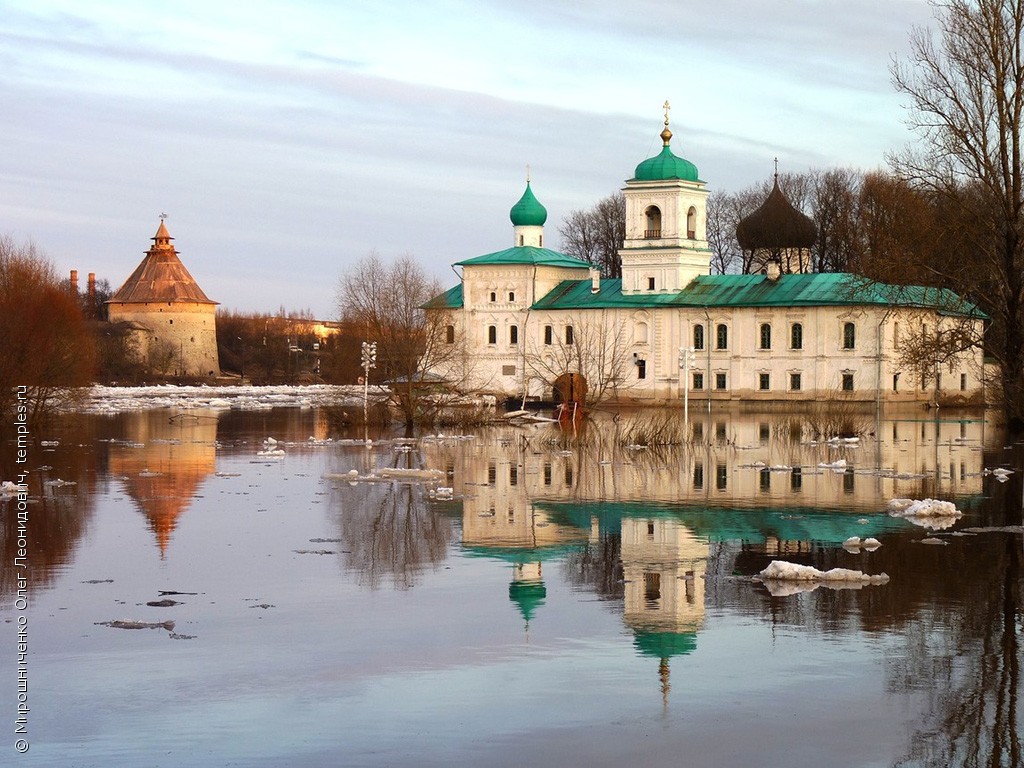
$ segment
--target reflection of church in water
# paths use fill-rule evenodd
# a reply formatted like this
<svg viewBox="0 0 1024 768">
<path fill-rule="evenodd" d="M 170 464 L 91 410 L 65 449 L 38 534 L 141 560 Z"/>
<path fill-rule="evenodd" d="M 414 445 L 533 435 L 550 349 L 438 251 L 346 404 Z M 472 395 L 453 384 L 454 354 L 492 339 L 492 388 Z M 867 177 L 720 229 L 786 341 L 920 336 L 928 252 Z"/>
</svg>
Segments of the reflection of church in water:
<svg viewBox="0 0 1024 768">
<path fill-rule="evenodd" d="M 817 445 L 792 441 L 779 422 L 728 413 L 713 415 L 697 433 L 707 436 L 703 443 L 664 454 L 624 449 L 612 438 L 583 441 L 573 450 L 558 450 L 542 433 L 500 433 L 473 442 L 427 448 L 427 464 L 450 468 L 455 494 L 461 498 L 463 545 L 470 553 L 501 560 L 511 565 L 509 596 L 527 625 L 542 620 L 551 563 L 599 552 L 608 540 L 614 540 L 617 573 L 604 575 L 609 597 L 621 600 L 624 625 L 631 630 L 638 654 L 659 659 L 663 690 L 667 694 L 669 659 L 693 651 L 705 619 L 705 576 L 713 556 L 742 547 L 776 557 L 809 552 L 817 546 L 837 547 L 851 535 L 880 535 L 908 525 L 884 512 L 889 499 L 900 496 L 944 495 L 969 496 L 981 494 L 983 423 L 971 421 L 885 421 L 875 438 L 858 443 Z M 596 578 L 588 587 L 602 590 Z"/>
</svg>

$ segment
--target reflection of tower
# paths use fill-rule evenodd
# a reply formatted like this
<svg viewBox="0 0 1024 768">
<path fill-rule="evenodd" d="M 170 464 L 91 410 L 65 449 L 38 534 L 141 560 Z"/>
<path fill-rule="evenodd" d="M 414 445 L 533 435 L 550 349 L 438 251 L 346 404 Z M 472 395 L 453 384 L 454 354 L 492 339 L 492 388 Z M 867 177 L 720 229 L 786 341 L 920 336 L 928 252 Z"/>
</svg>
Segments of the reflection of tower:
<svg viewBox="0 0 1024 768">
<path fill-rule="evenodd" d="M 635 648 L 642 655 L 658 658 L 662 692 L 666 705 L 669 688 L 669 658 L 688 654 L 695 649 L 697 632 L 703 624 L 705 612 L 704 599 L 704 577 L 709 549 L 707 542 L 697 539 L 690 530 L 675 519 L 667 518 L 632 519 L 622 519 L 621 554 L 625 584 L 624 621 L 634 633 Z"/>
<path fill-rule="evenodd" d="M 514 565 L 513 579 L 509 587 L 509 598 L 518 606 L 519 610 L 525 621 L 525 629 L 528 638 L 529 623 L 536 611 L 544 602 L 546 595 L 546 588 L 543 582 L 541 561 L 531 563 L 518 563 Z"/>
<path fill-rule="evenodd" d="M 151 411 L 128 415 L 126 419 L 126 438 L 136 445 L 117 445 L 111 450 L 110 473 L 123 477 L 127 493 L 143 513 L 155 535 L 162 557 L 166 554 L 171 537 L 179 518 L 189 506 L 203 480 L 215 471 L 217 422 L 215 418 L 182 416 L 172 422 L 168 420 L 166 412 Z"/>
</svg>

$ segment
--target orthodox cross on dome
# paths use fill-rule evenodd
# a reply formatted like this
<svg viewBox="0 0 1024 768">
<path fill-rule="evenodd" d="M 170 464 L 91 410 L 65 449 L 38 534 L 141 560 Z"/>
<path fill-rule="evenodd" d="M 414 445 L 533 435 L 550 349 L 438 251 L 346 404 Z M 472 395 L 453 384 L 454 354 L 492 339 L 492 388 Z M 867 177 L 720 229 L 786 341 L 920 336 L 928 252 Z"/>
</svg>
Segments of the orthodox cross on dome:
<svg viewBox="0 0 1024 768">
<path fill-rule="evenodd" d="M 664 146 L 669 146 L 672 135 L 672 133 L 668 126 L 669 126 L 669 114 L 671 107 L 669 102 L 667 99 L 663 105 L 665 113 L 664 128 L 660 135 L 663 140 Z"/>
<path fill-rule="evenodd" d="M 168 216 L 166 213 L 162 212 L 158 215 L 161 220 L 165 220 Z"/>
<path fill-rule="evenodd" d="M 526 180 L 528 184 L 530 183 L 531 179 L 531 171 L 530 166 L 528 163 L 526 166 Z"/>
<path fill-rule="evenodd" d="M 778 174 L 778 158 L 777 155 L 774 159 L 774 177 L 777 182 Z"/>
<path fill-rule="evenodd" d="M 663 105 L 665 113 L 665 118 L 664 123 L 666 127 L 669 125 L 669 113 L 671 108 L 670 103 L 667 99 Z"/>
</svg>

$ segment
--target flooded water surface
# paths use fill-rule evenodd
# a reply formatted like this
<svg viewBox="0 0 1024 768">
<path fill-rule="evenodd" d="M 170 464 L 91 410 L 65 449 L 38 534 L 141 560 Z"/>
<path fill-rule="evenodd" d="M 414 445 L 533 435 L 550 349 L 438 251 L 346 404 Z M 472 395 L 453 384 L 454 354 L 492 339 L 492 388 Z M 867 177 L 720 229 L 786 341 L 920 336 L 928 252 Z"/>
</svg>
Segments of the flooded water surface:
<svg viewBox="0 0 1024 768">
<path fill-rule="evenodd" d="M 628 440 L 628 417 L 568 435 L 550 424 L 372 441 L 331 433 L 324 413 L 312 407 L 265 411 L 153 410 L 118 415 L 75 417 L 35 438 L 30 451 L 27 609 L 18 610 L 16 498 L 2 500 L 4 558 L 0 570 L 8 738 L 6 764 L 49 766 L 744 766 L 1024 765 L 1020 742 L 1021 454 L 980 417 L 882 420 L 860 441 L 811 442 L 785 417 L 723 414 L 700 420 L 695 442 L 681 448 L 644 447 Z M 764 582 L 753 578 L 773 561 L 879 576 L 871 582 Z M 951 500 L 961 517 L 896 517 L 886 509 L 893 498 Z M 18 622 L 28 643 L 28 733 L 15 735 Z M 14 752 L 15 738 L 27 739 L 27 753 Z"/>
</svg>

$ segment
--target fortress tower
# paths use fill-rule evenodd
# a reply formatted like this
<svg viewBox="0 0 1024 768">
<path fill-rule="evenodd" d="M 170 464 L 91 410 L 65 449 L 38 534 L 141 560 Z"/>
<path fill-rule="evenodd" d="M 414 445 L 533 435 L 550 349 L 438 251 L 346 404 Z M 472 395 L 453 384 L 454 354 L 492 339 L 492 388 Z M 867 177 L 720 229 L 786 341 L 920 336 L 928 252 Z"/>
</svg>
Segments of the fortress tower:
<svg viewBox="0 0 1024 768">
<path fill-rule="evenodd" d="M 107 303 L 110 323 L 127 322 L 134 329 L 139 340 L 137 351 L 155 372 L 165 375 L 190 376 L 218 376 L 220 372 L 218 359 L 215 322 L 216 302 L 209 299 L 179 259 L 163 220 L 161 220 L 153 245 L 137 268 Z"/>
</svg>

